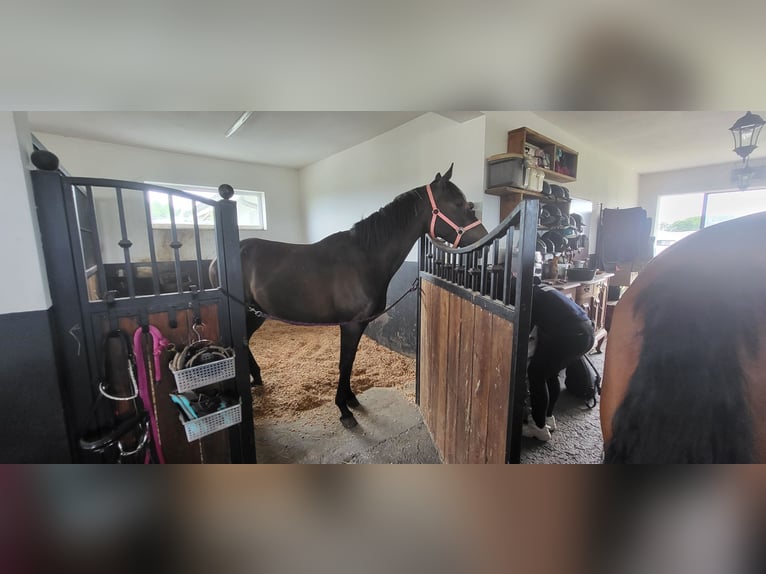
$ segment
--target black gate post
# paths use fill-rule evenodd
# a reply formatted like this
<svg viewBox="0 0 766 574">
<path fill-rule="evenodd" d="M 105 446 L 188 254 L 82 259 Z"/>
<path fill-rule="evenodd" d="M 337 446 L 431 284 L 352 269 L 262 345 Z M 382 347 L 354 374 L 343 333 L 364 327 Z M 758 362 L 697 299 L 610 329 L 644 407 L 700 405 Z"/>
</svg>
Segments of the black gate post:
<svg viewBox="0 0 766 574">
<path fill-rule="evenodd" d="M 79 252 L 79 245 L 73 247 L 70 225 L 71 209 L 68 205 L 66 188 L 61 175 L 55 171 L 36 170 L 31 172 L 36 206 L 50 293 L 53 304 L 53 320 L 54 346 L 59 373 L 59 384 L 61 389 L 70 450 L 73 461 L 77 462 L 79 457 L 76 443 L 78 436 L 85 428 L 94 396 L 91 384 L 92 377 L 89 354 L 91 346 L 87 340 L 88 326 L 83 324 L 81 303 L 78 285 L 83 278 L 75 276 L 77 267 L 71 254 Z"/>
<path fill-rule="evenodd" d="M 506 463 L 516 463 L 520 461 L 522 416 L 526 390 L 525 380 L 526 376 L 529 335 L 531 328 L 531 309 L 539 201 L 535 199 L 523 201 L 520 208 L 518 255 L 513 257 L 514 266 L 517 274 L 516 283 L 512 358 L 506 445 Z"/>
<path fill-rule="evenodd" d="M 231 463 L 256 463 L 252 399 L 250 387 L 248 355 L 249 351 L 246 328 L 246 310 L 238 301 L 244 301 L 244 292 L 239 240 L 236 203 L 230 200 L 233 195 L 233 189 L 227 185 L 221 185 L 218 190 L 222 198 L 218 203 L 216 227 L 218 231 L 219 248 L 218 267 L 220 285 L 232 296 L 223 300 L 224 312 L 228 314 L 231 338 L 230 344 L 235 350 L 236 382 L 237 392 L 242 402 L 242 417 L 241 424 L 230 429 L 229 436 L 231 451 Z"/>
</svg>

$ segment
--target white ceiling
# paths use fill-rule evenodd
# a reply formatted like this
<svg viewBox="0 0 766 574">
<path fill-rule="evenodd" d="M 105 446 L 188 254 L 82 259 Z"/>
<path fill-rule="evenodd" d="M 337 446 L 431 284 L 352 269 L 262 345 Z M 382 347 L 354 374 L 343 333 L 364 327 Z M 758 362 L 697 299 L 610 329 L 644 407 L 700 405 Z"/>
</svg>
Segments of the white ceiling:
<svg viewBox="0 0 766 574">
<path fill-rule="evenodd" d="M 228 138 L 223 136 L 242 112 L 29 112 L 30 125 L 33 131 L 100 141 L 231 160 L 295 168 L 300 168 L 354 146 L 392 129 L 422 114 L 422 112 L 255 112 L 235 134 Z"/>
<path fill-rule="evenodd" d="M 733 151 L 733 138 L 728 130 L 746 111 L 726 111 L 636 112 L 620 111 L 616 112 L 553 111 L 549 112 L 537 112 L 538 115 L 584 142 L 613 157 L 624 165 L 641 173 L 663 171 L 739 161 L 738 157 Z M 754 158 L 766 157 L 766 146 L 762 145 L 750 156 Z M 766 112 L 752 110 L 766 119 Z"/>
<path fill-rule="evenodd" d="M 411 120 L 423 112 L 255 112 L 240 130 L 230 138 L 222 137 L 241 112 L 29 112 L 29 119 L 33 131 L 239 161 L 300 168 L 354 146 Z M 576 139 L 606 153 L 627 167 L 643 173 L 737 161 L 728 129 L 745 111 L 663 112 L 578 112 L 552 111 L 536 114 L 572 135 Z M 478 116 L 477 112 L 448 112 L 442 114 L 458 122 Z M 762 145 L 752 157 L 766 157 L 766 146 Z M 766 117 L 766 112 L 752 111 Z"/>
</svg>

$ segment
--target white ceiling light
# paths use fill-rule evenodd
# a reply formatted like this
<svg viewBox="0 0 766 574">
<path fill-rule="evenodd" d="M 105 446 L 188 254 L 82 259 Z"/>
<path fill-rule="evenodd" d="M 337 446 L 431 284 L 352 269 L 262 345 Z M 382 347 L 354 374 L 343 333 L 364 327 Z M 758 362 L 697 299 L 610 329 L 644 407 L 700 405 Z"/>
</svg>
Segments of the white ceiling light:
<svg viewBox="0 0 766 574">
<path fill-rule="evenodd" d="M 241 127 L 253 113 L 252 111 L 243 112 L 231 127 L 225 134 L 226 139 L 227 138 L 233 135 L 236 131 L 240 129 Z"/>
</svg>

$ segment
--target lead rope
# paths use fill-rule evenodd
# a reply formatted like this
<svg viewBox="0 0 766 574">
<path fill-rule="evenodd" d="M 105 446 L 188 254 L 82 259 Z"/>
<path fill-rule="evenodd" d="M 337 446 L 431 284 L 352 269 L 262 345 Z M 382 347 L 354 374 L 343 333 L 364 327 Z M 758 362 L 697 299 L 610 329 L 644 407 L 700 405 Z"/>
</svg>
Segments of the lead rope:
<svg viewBox="0 0 766 574">
<path fill-rule="evenodd" d="M 402 294 L 397 300 L 380 312 L 366 318 L 341 322 L 332 322 L 328 323 L 316 322 L 302 322 L 285 319 L 266 313 L 261 310 L 257 309 L 251 304 L 247 303 L 232 295 L 222 287 L 220 288 L 222 293 L 234 301 L 246 307 L 248 311 L 252 313 L 258 318 L 276 320 L 287 324 L 299 326 L 340 326 L 357 323 L 370 322 L 385 314 L 401 301 L 409 294 L 418 290 L 419 286 L 419 278 L 416 278 L 409 289 Z"/>
<path fill-rule="evenodd" d="M 166 464 L 161 446 L 156 414 L 149 383 L 150 378 L 156 383 L 160 382 L 161 375 L 160 366 L 160 354 L 163 348 L 168 346 L 169 342 L 156 327 L 150 325 L 145 329 L 152 341 L 152 350 L 154 365 L 153 370 L 151 366 L 152 357 L 149 359 L 150 365 L 148 365 L 144 356 L 143 342 L 144 327 L 140 327 L 135 331 L 133 344 L 136 357 L 136 363 L 142 367 L 138 371 L 138 389 L 139 395 L 149 416 L 149 426 L 155 453 L 160 464 Z"/>
</svg>

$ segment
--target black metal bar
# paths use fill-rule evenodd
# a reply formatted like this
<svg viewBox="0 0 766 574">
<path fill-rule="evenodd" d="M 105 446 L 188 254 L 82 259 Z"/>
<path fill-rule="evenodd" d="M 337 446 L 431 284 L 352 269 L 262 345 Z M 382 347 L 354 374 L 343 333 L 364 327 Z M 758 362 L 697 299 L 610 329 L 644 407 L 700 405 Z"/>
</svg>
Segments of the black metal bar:
<svg viewBox="0 0 766 574">
<path fill-rule="evenodd" d="M 515 310 L 513 336 L 513 346 L 508 411 L 509 415 L 506 434 L 506 463 L 520 462 L 521 434 L 523 408 L 526 391 L 526 375 L 529 335 L 531 328 L 531 319 L 533 288 L 534 262 L 537 232 L 538 200 L 525 200 L 520 220 L 518 252 L 517 279 L 514 306 Z"/>
<path fill-rule="evenodd" d="M 512 271 L 511 266 L 513 244 L 513 238 L 514 232 L 513 228 L 509 228 L 506 234 L 506 251 L 504 259 L 503 278 L 503 296 L 502 300 L 504 304 L 509 305 L 510 303 Z"/>
<path fill-rule="evenodd" d="M 201 262 L 202 260 L 200 238 L 198 220 L 197 203 L 195 199 L 192 203 L 192 213 L 193 217 L 194 233 L 196 252 L 197 285 L 200 291 L 204 291 L 204 280 L 202 276 Z"/>
<path fill-rule="evenodd" d="M 173 250 L 174 256 L 174 269 L 176 280 L 177 292 L 182 294 L 183 288 L 181 274 L 179 248 L 183 245 L 178 241 L 177 234 L 177 229 L 175 221 L 173 198 L 173 194 L 168 194 L 168 200 L 171 225 L 171 241 L 170 246 Z"/>
<path fill-rule="evenodd" d="M 99 178 L 77 177 L 67 177 L 66 180 L 73 185 L 80 186 L 90 185 L 94 187 L 116 188 L 129 189 L 143 191 L 157 191 L 191 200 L 196 200 L 215 208 L 217 201 L 192 194 L 180 190 L 162 186 L 122 180 Z"/>
<path fill-rule="evenodd" d="M 144 307 L 148 310 L 149 314 L 166 312 L 169 306 L 184 309 L 190 308 L 190 295 L 187 291 L 183 293 L 170 293 L 153 296 L 142 296 L 132 300 L 125 298 L 115 300 L 112 306 L 119 316 L 128 316 L 135 315 L 136 306 Z M 203 293 L 196 293 L 197 306 L 220 302 L 226 297 L 218 290 L 213 291 L 209 290 Z M 106 301 L 94 301 L 87 306 L 90 313 L 106 313 L 108 309 Z"/>
<path fill-rule="evenodd" d="M 91 358 L 94 347 L 86 334 L 82 319 L 83 301 L 78 292 L 85 282 L 78 274 L 85 271 L 82 264 L 78 265 L 74 254 L 79 253 L 69 243 L 75 238 L 68 224 L 66 205 L 71 188 L 57 172 L 34 170 L 31 174 L 49 289 L 52 301 L 52 330 L 55 334 L 54 351 L 56 356 L 58 383 L 60 389 L 71 459 L 76 462 L 81 459 L 77 444 L 79 434 L 87 422 L 90 406 L 94 398 L 93 387 L 89 384 L 96 372 L 91 368 L 95 363 Z M 67 248 L 62 248 L 63 241 Z"/>
<path fill-rule="evenodd" d="M 248 352 L 250 353 L 246 327 L 246 311 L 241 305 L 233 303 L 231 299 L 226 299 L 220 308 L 224 312 L 219 314 L 229 326 L 230 343 L 236 350 L 236 378 L 235 383 L 242 405 L 241 424 L 230 429 L 229 436 L 232 462 L 240 462 L 249 463 L 256 462 L 256 456 L 252 410 L 252 398 L 249 380 Z M 216 229 L 218 240 L 218 259 L 220 284 L 234 297 L 244 301 L 244 289 L 241 265 L 236 203 L 227 199 L 218 202 L 216 212 Z"/>
<path fill-rule="evenodd" d="M 420 275 L 421 279 L 429 282 L 495 315 L 507 320 L 512 321 L 515 315 L 515 311 L 514 307 L 503 305 L 500 301 L 491 299 L 476 292 L 467 290 L 458 285 L 435 276 L 424 273 Z"/>
<path fill-rule="evenodd" d="M 97 275 L 99 287 L 99 297 L 103 298 L 107 290 L 106 277 L 101 248 L 101 244 L 98 231 L 98 227 L 95 210 L 95 204 L 91 186 L 86 186 L 86 196 L 92 218 L 90 223 L 92 227 L 92 231 L 97 268 Z M 77 189 L 73 186 L 70 186 L 72 190 Z"/>
<path fill-rule="evenodd" d="M 154 238 L 154 231 L 151 214 L 151 210 L 148 190 L 143 190 L 148 240 L 152 272 L 152 277 L 153 293 L 156 295 L 160 295 L 159 270 L 157 262 Z"/>
<path fill-rule="evenodd" d="M 416 352 L 415 354 L 416 360 L 415 400 L 417 405 L 420 405 L 420 387 L 421 373 L 420 366 L 421 360 L 420 356 L 421 320 L 422 292 L 422 279 L 417 292 L 416 327 Z M 431 244 L 422 236 L 419 241 L 418 258 L 419 256 L 419 278 L 426 272 L 425 268 L 428 263 L 427 257 L 428 247 Z"/>
<path fill-rule="evenodd" d="M 122 190 L 119 186 L 115 188 L 118 209 L 118 213 L 121 232 L 121 239 L 118 244 L 123 250 L 126 277 L 128 285 L 128 292 L 130 299 L 135 298 L 135 289 L 134 285 L 133 272 L 130 255 L 130 249 L 132 243 L 127 236 L 127 228 L 123 201 Z"/>
</svg>

